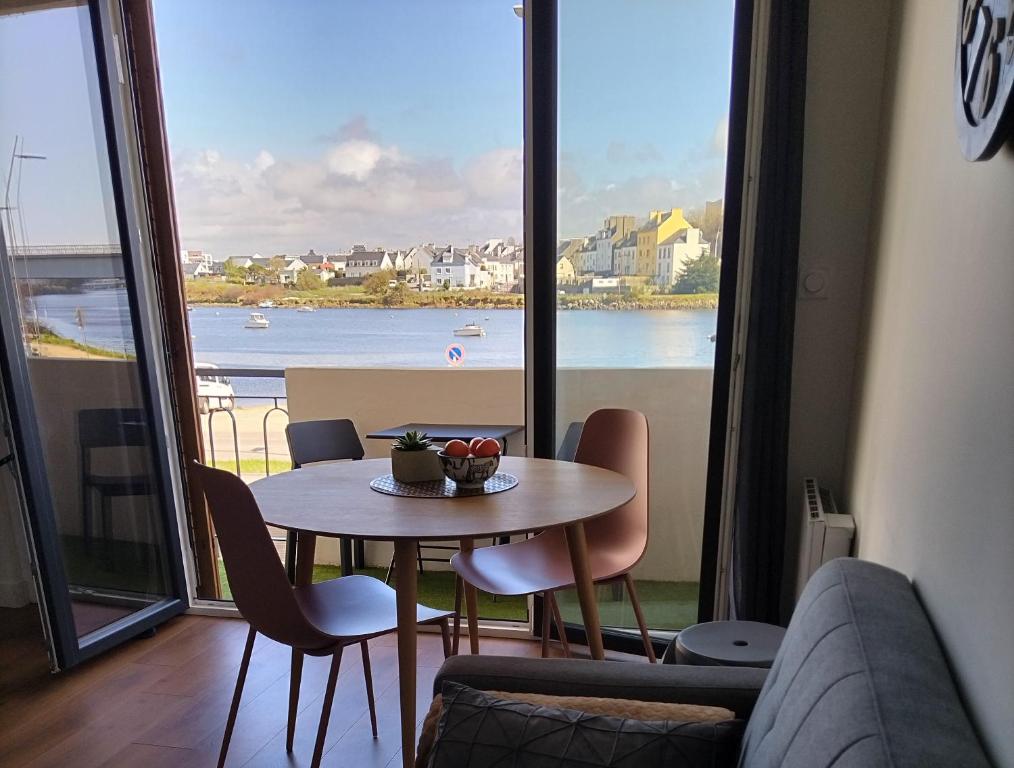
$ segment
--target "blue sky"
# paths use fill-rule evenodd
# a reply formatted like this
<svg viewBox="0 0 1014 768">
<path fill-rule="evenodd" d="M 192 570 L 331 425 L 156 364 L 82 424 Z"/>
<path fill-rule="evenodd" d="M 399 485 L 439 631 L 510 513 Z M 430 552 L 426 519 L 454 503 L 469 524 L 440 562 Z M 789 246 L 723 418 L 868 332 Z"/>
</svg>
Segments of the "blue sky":
<svg viewBox="0 0 1014 768">
<path fill-rule="evenodd" d="M 460 243 L 522 234 L 522 25 L 507 0 L 375 0 L 368 2 L 229 0 L 154 0 L 162 78 L 183 246 L 229 253 L 336 250 L 358 242 L 398 247 L 424 241 Z M 649 208 L 696 205 L 721 195 L 724 170 L 724 121 L 727 114 L 733 0 L 560 0 L 560 228 L 562 237 L 593 231 L 608 213 L 645 214 Z M 45 42 L 40 36 L 64 11 L 54 12 L 46 25 L 20 23 L 19 34 L 3 37 L 37 64 L 22 69 L 24 94 L 17 98 L 0 95 L 0 149 L 15 131 L 57 144 L 52 125 L 42 130 L 53 110 L 27 99 L 28 94 L 59 93 L 38 87 L 62 77 L 61 100 L 77 89 L 76 109 L 86 118 L 90 109 L 83 85 L 67 73 L 82 66 L 82 51 Z M 67 187 L 99 184 L 95 177 L 74 176 L 71 164 L 49 163 L 45 187 L 63 177 Z M 33 232 L 65 231 L 42 204 L 32 204 Z M 49 49 L 46 57 L 28 55 L 40 45 Z"/>
</svg>

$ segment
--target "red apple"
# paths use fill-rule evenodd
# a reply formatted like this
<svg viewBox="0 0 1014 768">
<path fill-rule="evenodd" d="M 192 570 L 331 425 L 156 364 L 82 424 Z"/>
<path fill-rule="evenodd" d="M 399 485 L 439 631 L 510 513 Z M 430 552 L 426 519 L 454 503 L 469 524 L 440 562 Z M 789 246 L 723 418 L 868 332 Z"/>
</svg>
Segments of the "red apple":
<svg viewBox="0 0 1014 768">
<path fill-rule="evenodd" d="M 469 455 L 469 447 L 463 440 L 452 440 L 447 442 L 444 448 L 444 453 L 449 456 L 456 457 L 465 457 Z"/>
<path fill-rule="evenodd" d="M 469 454 L 473 455 L 477 455 L 476 451 L 478 447 L 486 438 L 482 437 L 474 437 L 468 444 Z"/>
</svg>

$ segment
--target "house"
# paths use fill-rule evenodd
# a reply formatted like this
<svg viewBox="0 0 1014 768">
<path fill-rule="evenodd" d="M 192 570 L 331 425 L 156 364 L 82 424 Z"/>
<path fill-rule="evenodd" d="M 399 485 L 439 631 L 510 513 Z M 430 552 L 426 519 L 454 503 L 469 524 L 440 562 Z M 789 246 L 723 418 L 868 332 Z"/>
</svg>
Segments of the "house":
<svg viewBox="0 0 1014 768">
<path fill-rule="evenodd" d="M 430 266 L 430 277 L 434 287 L 443 286 L 452 288 L 469 289 L 489 288 L 492 284 L 492 276 L 490 272 L 483 268 L 483 264 L 477 256 L 466 249 L 449 248 L 435 256 Z"/>
<path fill-rule="evenodd" d="M 597 250 L 595 237 L 587 237 L 582 240 L 580 244 L 569 258 L 573 265 L 577 275 L 593 273 L 596 261 Z"/>
<path fill-rule="evenodd" d="M 659 244 L 657 248 L 656 271 L 653 279 L 656 285 L 666 288 L 671 287 L 676 281 L 686 261 L 697 258 L 708 251 L 708 244 L 702 238 L 702 232 L 699 228 L 690 227 L 678 231 Z"/>
<path fill-rule="evenodd" d="M 182 265 L 184 277 L 188 280 L 193 280 L 202 277 L 209 276 L 213 271 L 202 261 L 195 261 L 193 262 L 187 262 Z"/>
<path fill-rule="evenodd" d="M 563 256 L 557 259 L 556 266 L 556 281 L 557 285 L 572 284 L 575 282 L 576 273 L 572 262 L 567 256 Z"/>
<path fill-rule="evenodd" d="M 211 253 L 200 250 L 183 250 L 181 253 L 181 259 L 182 263 L 187 264 L 197 263 L 202 264 L 210 271 L 214 263 L 215 259 Z"/>
<path fill-rule="evenodd" d="M 308 269 L 308 265 L 299 257 L 295 257 L 287 260 L 284 267 L 278 271 L 278 281 L 283 285 L 295 283 L 299 273 L 303 270 Z"/>
<path fill-rule="evenodd" d="M 388 252 L 382 249 L 374 250 L 368 250 L 362 245 L 356 245 L 346 257 L 345 276 L 349 278 L 364 278 L 369 275 L 383 270 L 394 269 L 394 264 Z"/>
<path fill-rule="evenodd" d="M 252 258 L 243 256 L 233 256 L 227 258 L 226 262 L 232 266 L 244 269 L 248 269 L 255 264 Z"/>
<path fill-rule="evenodd" d="M 680 230 L 692 226 L 684 219 L 682 208 L 673 208 L 669 211 L 652 210 L 649 214 L 648 219 L 637 231 L 637 257 L 635 274 L 654 277 L 656 273 L 657 247 L 659 243 L 667 239 Z"/>
<path fill-rule="evenodd" d="M 622 240 L 614 245 L 612 272 L 618 276 L 632 276 L 636 274 L 637 264 L 637 239 L 638 235 L 637 231 L 632 231 Z"/>
</svg>

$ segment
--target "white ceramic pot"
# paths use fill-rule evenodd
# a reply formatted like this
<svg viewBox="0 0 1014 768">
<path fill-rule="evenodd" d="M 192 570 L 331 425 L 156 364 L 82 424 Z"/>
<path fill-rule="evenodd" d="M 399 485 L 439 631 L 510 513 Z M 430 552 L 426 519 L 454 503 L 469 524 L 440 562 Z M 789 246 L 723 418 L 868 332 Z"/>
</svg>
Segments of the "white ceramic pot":
<svg viewBox="0 0 1014 768">
<path fill-rule="evenodd" d="M 436 447 L 431 447 L 427 450 L 415 451 L 407 451 L 391 448 L 392 474 L 397 481 L 409 483 L 433 481 L 443 479 L 444 475 Z"/>
</svg>

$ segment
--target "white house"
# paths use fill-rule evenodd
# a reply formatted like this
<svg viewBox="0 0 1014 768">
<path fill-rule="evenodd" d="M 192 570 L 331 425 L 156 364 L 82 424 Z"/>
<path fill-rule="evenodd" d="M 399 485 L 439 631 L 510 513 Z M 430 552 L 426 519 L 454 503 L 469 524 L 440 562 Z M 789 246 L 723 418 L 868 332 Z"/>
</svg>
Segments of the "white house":
<svg viewBox="0 0 1014 768">
<path fill-rule="evenodd" d="M 614 246 L 613 251 L 613 274 L 620 276 L 636 275 L 637 232 L 635 230 Z"/>
<path fill-rule="evenodd" d="M 436 256 L 431 263 L 430 270 L 431 283 L 434 287 L 447 286 L 453 288 L 475 289 L 492 287 L 492 275 L 488 270 L 484 269 L 479 257 L 464 250 L 465 249 L 449 248 Z"/>
<path fill-rule="evenodd" d="M 576 274 L 587 274 L 595 271 L 595 266 L 597 250 L 595 237 L 589 237 L 584 239 L 582 244 L 570 259 L 573 265 Z"/>
<path fill-rule="evenodd" d="M 685 263 L 690 260 L 697 258 L 708 251 L 709 246 L 701 237 L 701 229 L 691 227 L 679 230 L 657 246 L 656 268 L 654 278 L 655 283 L 660 286 L 667 287 L 672 286 L 676 281 Z"/>
<path fill-rule="evenodd" d="M 295 257 L 287 260 L 284 268 L 279 271 L 279 282 L 282 284 L 295 284 L 299 272 L 308 268 L 308 265 L 299 257 Z"/>
<path fill-rule="evenodd" d="M 595 241 L 595 252 L 592 262 L 590 271 L 599 274 L 611 274 L 613 267 L 613 251 L 614 247 L 613 238 L 614 230 L 610 229 L 602 229 L 597 234 Z"/>
<path fill-rule="evenodd" d="M 227 259 L 227 263 L 233 266 L 246 269 L 254 265 L 254 261 L 250 257 L 240 256 L 232 256 Z"/>
<path fill-rule="evenodd" d="M 211 269 L 202 261 L 195 261 L 191 262 L 185 262 L 182 266 L 185 280 L 192 280 L 200 277 L 204 277 L 211 274 Z"/>
<path fill-rule="evenodd" d="M 214 258 L 212 254 L 201 250 L 183 250 L 181 253 L 181 260 L 183 264 L 202 264 L 210 272 L 214 263 Z"/>
</svg>

